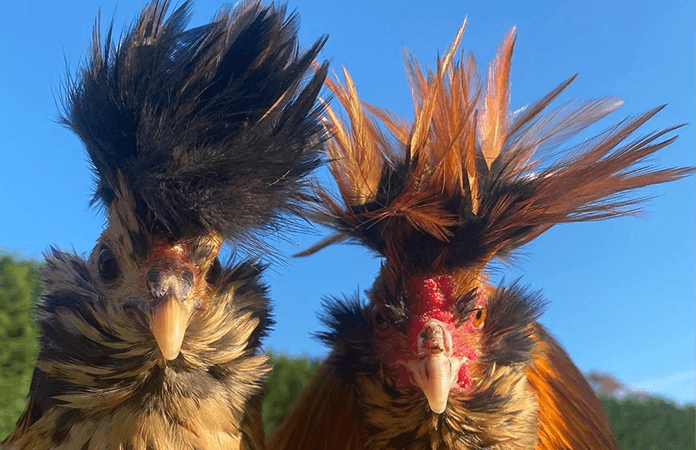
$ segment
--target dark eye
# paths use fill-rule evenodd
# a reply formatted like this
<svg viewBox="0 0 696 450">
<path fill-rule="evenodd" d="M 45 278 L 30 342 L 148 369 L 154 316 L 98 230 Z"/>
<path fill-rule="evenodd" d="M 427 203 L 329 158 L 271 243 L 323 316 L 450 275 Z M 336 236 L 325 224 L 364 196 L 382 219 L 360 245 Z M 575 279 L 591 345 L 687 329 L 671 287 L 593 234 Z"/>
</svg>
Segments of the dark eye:
<svg viewBox="0 0 696 450">
<path fill-rule="evenodd" d="M 376 325 L 378 329 L 384 330 L 388 328 L 389 324 L 386 318 L 384 312 L 379 309 L 376 308 L 373 312 L 373 320 Z"/>
<path fill-rule="evenodd" d="M 221 271 L 221 265 L 218 258 L 215 259 L 208 270 L 206 276 L 206 280 L 207 284 L 216 285 L 220 277 Z"/>
<path fill-rule="evenodd" d="M 105 246 L 100 250 L 98 257 L 98 268 L 100 279 L 106 283 L 111 283 L 117 280 L 120 274 L 120 269 L 117 261 L 112 251 L 109 247 Z"/>
<path fill-rule="evenodd" d="M 479 308 L 474 312 L 474 317 L 472 321 L 472 325 L 477 328 L 481 326 L 485 320 L 486 316 L 486 312 L 485 308 Z"/>
</svg>

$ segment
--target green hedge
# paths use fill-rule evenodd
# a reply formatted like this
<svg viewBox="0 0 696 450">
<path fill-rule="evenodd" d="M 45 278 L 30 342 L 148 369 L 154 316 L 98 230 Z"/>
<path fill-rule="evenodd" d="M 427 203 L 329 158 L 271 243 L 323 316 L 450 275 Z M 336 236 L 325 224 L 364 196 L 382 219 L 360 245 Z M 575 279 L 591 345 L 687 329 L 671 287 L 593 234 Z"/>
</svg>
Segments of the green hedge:
<svg viewBox="0 0 696 450">
<path fill-rule="evenodd" d="M 30 384 L 34 362 L 38 354 L 38 343 L 36 339 L 36 329 L 33 322 L 32 309 L 36 299 L 41 294 L 37 274 L 39 266 L 36 262 L 8 255 L 0 255 L 0 439 L 6 436 L 14 427 L 15 422 L 26 406 L 26 397 Z"/>
<path fill-rule="evenodd" d="M 270 362 L 273 368 L 264 384 L 263 417 L 266 433 L 270 433 L 290 407 L 300 393 L 309 382 L 314 372 L 319 366 L 320 362 L 306 358 L 295 357 L 269 352 Z"/>
<path fill-rule="evenodd" d="M 607 397 L 601 399 L 622 450 L 691 450 L 696 448 L 696 408 L 692 405 L 680 407 L 673 403 L 656 397 L 650 397 L 642 401 L 629 397 L 622 400 Z"/>
</svg>

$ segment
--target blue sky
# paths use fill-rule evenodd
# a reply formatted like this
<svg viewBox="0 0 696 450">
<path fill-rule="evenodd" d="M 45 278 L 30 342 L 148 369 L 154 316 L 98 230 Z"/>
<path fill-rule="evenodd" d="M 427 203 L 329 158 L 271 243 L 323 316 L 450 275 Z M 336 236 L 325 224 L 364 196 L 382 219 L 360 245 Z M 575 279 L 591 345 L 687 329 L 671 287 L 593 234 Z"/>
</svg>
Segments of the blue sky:
<svg viewBox="0 0 696 450">
<path fill-rule="evenodd" d="M 324 33 L 330 36 L 322 55 L 331 61 L 334 70 L 347 66 L 363 99 L 409 117 L 412 107 L 403 67 L 403 46 L 429 66 L 445 51 L 465 16 L 470 19 L 462 45 L 473 52 L 483 71 L 506 32 L 517 25 L 518 37 L 512 67 L 512 105 L 515 109 L 535 100 L 575 72 L 580 74 L 563 99 L 585 99 L 615 94 L 625 100 L 624 106 L 594 131 L 663 103 L 669 105 L 643 128 L 644 133 L 686 121 L 677 142 L 652 159 L 656 166 L 694 165 L 695 141 L 694 5 L 692 1 L 543 2 L 381 1 L 341 2 L 341 7 L 319 0 L 290 0 L 289 7 L 300 12 L 302 44 L 307 45 Z M 695 341 L 695 282 L 694 178 L 643 190 L 640 194 L 651 197 L 642 216 L 555 227 L 522 250 L 516 265 L 497 274 L 509 280 L 521 278 L 522 282 L 542 291 L 550 302 L 542 321 L 584 372 L 593 369 L 609 372 L 633 387 L 682 401 L 694 402 Z M 103 217 L 86 206 L 91 192 L 91 176 L 81 143 L 57 123 L 56 95 L 67 70 L 74 72 L 84 58 L 96 13 L 115 18 L 116 30 L 131 22 L 145 0 L 109 0 L 67 1 L 15 1 L 3 6 L 0 28 L 0 248 L 38 259 L 50 245 L 87 254 L 103 227 Z M 276 262 L 267 273 L 278 324 L 265 345 L 279 351 L 321 357 L 326 351 L 310 334 L 322 329 L 317 317 L 322 296 L 350 294 L 370 287 L 380 261 L 356 246 L 344 245 L 329 248 L 309 258 Z M 321 239 L 323 230 L 309 229 L 277 244 L 286 256 Z M 202 24 L 213 16 L 221 3 L 198 0 L 192 25 Z"/>
</svg>

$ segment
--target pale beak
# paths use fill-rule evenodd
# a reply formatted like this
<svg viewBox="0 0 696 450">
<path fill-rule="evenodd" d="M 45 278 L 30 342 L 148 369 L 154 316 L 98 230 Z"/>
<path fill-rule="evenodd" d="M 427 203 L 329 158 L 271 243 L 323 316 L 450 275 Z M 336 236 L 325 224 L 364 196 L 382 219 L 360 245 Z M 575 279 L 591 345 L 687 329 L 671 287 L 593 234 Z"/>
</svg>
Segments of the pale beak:
<svg viewBox="0 0 696 450">
<path fill-rule="evenodd" d="M 195 309 L 183 302 L 192 294 L 193 276 L 189 270 L 177 275 L 167 274 L 162 274 L 158 268 L 152 268 L 147 274 L 147 284 L 151 292 L 153 299 L 157 302 L 153 309 L 151 321 L 151 331 L 165 359 L 170 360 L 176 359 L 180 352 L 188 324 Z"/>
<path fill-rule="evenodd" d="M 171 295 L 161 301 L 154 307 L 152 317 L 151 330 L 163 356 L 168 360 L 173 360 L 177 358 L 180 352 L 186 329 L 192 314 L 175 296 Z"/>
<path fill-rule="evenodd" d="M 428 401 L 431 410 L 439 415 L 445 411 L 451 389 L 457 383 L 459 370 L 465 358 L 451 357 L 452 340 L 450 335 L 442 323 L 436 320 L 430 320 L 419 335 L 419 354 L 424 355 L 417 360 L 408 361 L 404 364 L 409 370 L 415 383 L 424 393 Z"/>
</svg>

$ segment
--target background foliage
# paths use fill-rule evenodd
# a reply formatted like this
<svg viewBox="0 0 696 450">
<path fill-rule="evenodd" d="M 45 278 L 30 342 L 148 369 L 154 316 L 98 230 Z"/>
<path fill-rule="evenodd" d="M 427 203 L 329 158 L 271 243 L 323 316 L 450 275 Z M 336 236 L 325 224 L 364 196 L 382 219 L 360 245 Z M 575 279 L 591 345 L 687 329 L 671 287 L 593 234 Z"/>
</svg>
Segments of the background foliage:
<svg viewBox="0 0 696 450">
<path fill-rule="evenodd" d="M 694 449 L 696 445 L 696 408 L 692 405 L 679 407 L 673 403 L 657 397 L 649 397 L 643 400 L 639 400 L 629 396 L 621 400 L 609 397 L 600 397 L 610 420 L 613 430 L 617 437 L 622 450 L 681 450 Z"/>
<path fill-rule="evenodd" d="M 276 354 L 269 352 L 270 362 L 273 368 L 264 384 L 263 419 L 267 433 L 272 431 L 300 393 L 309 382 L 314 372 L 320 365 L 320 361 L 313 361 L 305 357 L 290 357 L 286 355 Z"/>
<path fill-rule="evenodd" d="M 40 286 L 37 275 L 39 266 L 36 262 L 0 253 L 0 439 L 14 429 L 14 424 L 26 405 L 25 398 L 30 384 L 34 361 L 39 353 L 35 327 L 31 315 L 33 305 L 40 292 Z"/>
<path fill-rule="evenodd" d="M 38 280 L 39 262 L 0 253 L 0 440 L 7 436 L 14 427 L 15 422 L 25 408 L 34 362 L 38 352 L 38 345 L 32 315 L 32 308 L 40 293 L 40 284 Z M 696 446 L 696 410 L 694 405 L 680 407 L 668 401 L 654 397 L 640 399 L 629 396 L 619 399 L 603 395 L 602 400 L 622 450 L 694 450 Z M 267 432 L 271 431 L 289 409 L 294 400 L 308 383 L 320 362 L 304 357 L 293 357 L 269 352 L 270 361 L 274 368 L 264 385 L 263 417 Z"/>
</svg>

